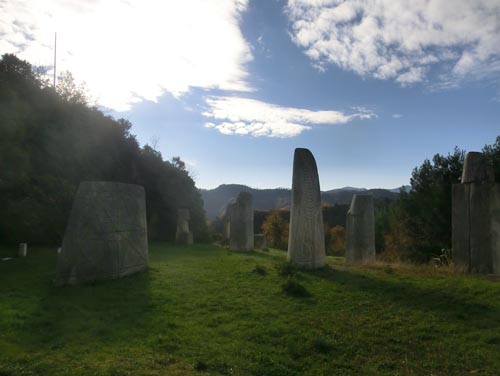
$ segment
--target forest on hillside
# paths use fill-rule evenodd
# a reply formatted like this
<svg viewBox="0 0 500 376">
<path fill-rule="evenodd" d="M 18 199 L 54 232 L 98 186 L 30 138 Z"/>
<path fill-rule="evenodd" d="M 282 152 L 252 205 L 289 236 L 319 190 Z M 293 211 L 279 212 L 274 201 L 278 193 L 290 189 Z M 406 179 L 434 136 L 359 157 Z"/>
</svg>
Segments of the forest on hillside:
<svg viewBox="0 0 500 376">
<path fill-rule="evenodd" d="M 145 188 L 149 239 L 155 240 L 171 240 L 175 235 L 177 208 L 189 208 L 191 213 L 190 225 L 198 240 L 207 237 L 206 221 L 201 196 L 183 162 L 178 156 L 167 162 L 158 151 L 148 145 L 141 147 L 132 132 L 132 124 L 124 119 L 114 119 L 88 103 L 84 90 L 74 84 L 70 73 L 62 75 L 56 87 L 51 86 L 42 72 L 13 55 L 5 54 L 0 61 L 0 208 L 0 243 L 9 244 L 24 242 L 36 244 L 57 245 L 61 243 L 74 196 L 81 181 L 114 181 L 141 185 Z"/>
</svg>

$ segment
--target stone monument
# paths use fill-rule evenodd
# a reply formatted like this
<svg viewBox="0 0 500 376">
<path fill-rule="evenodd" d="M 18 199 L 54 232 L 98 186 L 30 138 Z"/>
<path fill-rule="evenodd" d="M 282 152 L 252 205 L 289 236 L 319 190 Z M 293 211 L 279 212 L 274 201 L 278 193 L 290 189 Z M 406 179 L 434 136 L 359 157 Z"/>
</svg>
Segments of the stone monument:
<svg viewBox="0 0 500 376">
<path fill-rule="evenodd" d="M 57 275 L 55 281 L 56 285 L 72 284 L 117 278 L 147 269 L 148 263 L 148 252 L 145 195 L 143 187 L 135 185 L 112 182 L 82 182 L 76 194 L 64 237 L 61 252 L 58 257 Z"/>
<path fill-rule="evenodd" d="M 322 216 L 319 179 L 315 160 L 311 152 L 307 149 L 297 148 L 294 154 L 292 190 L 292 198 L 290 218 L 288 253 L 287 258 L 302 268 L 309 269 L 322 268 L 325 264 L 325 252 L 323 220 Z"/>
<path fill-rule="evenodd" d="M 27 243 L 20 243 L 19 245 L 19 249 L 18 253 L 19 257 L 26 257 L 27 255 Z"/>
<path fill-rule="evenodd" d="M 353 198 L 347 215 L 346 230 L 346 261 L 351 263 L 356 262 L 368 262 L 375 261 L 375 233 L 374 212 L 373 199 L 372 195 L 366 194 L 355 194 Z"/>
<path fill-rule="evenodd" d="M 230 250 L 242 252 L 248 252 L 254 250 L 254 237 L 253 214 L 253 202 L 252 195 L 247 192 L 240 192 L 235 203 L 228 207 L 228 212 L 230 220 L 230 245 Z"/>
<path fill-rule="evenodd" d="M 230 219 L 232 210 L 235 204 L 235 200 L 233 199 L 229 201 L 229 202 L 225 207 L 223 213 L 222 211 L 221 217 L 223 225 L 223 230 L 222 228 L 223 233 L 222 235 L 224 244 L 229 244 L 230 240 Z"/>
<path fill-rule="evenodd" d="M 189 224 L 190 214 L 189 209 L 178 209 L 177 214 L 177 219 L 176 242 L 177 244 L 188 245 L 193 245 L 193 233 L 189 229 Z"/>
<path fill-rule="evenodd" d="M 454 184 L 452 188 L 452 250 L 453 260 L 455 264 L 463 267 L 467 272 L 478 273 L 489 273 L 500 274 L 500 184 L 494 182 L 494 172 L 483 154 L 478 152 L 469 152 L 466 156 L 462 178 L 460 184 Z"/>
</svg>

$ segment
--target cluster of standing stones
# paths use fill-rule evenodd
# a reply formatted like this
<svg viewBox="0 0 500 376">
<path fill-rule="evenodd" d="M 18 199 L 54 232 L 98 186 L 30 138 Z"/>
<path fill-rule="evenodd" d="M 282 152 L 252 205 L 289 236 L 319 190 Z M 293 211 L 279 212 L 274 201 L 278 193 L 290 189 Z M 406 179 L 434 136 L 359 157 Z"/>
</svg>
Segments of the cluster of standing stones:
<svg viewBox="0 0 500 376">
<path fill-rule="evenodd" d="M 145 194 L 142 186 L 113 182 L 82 182 L 76 194 L 64 237 L 62 247 L 58 249 L 58 260 L 55 284 L 59 286 L 117 278 L 148 269 L 148 251 Z M 494 182 L 494 173 L 482 153 L 470 152 L 466 156 L 461 183 L 452 186 L 452 246 L 454 263 L 463 267 L 466 272 L 500 274 L 500 184 Z M 309 149 L 297 148 L 294 152 L 291 208 L 287 259 L 303 269 L 316 269 L 325 266 L 325 249 L 319 178 L 315 160 Z M 373 196 L 366 194 L 355 194 L 347 214 L 346 229 L 346 259 L 347 263 L 370 262 L 375 261 L 375 232 Z M 237 198 L 226 207 L 224 231 L 231 250 L 239 252 L 248 252 L 266 247 L 263 234 L 254 234 L 253 207 L 252 195 L 247 192 L 240 192 Z M 178 209 L 177 220 L 176 243 L 188 245 L 193 243 L 193 234 L 189 229 L 189 209 Z M 20 243 L 18 256 L 27 257 L 27 243 Z"/>
</svg>

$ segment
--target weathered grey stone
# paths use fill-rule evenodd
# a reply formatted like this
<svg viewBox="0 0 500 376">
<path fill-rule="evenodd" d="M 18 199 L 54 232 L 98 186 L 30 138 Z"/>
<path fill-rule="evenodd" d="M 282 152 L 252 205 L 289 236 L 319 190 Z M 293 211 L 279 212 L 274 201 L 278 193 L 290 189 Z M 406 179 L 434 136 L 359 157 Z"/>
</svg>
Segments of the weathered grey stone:
<svg viewBox="0 0 500 376">
<path fill-rule="evenodd" d="M 62 250 L 62 247 L 60 247 L 57 249 L 57 253 L 60 254 Z"/>
<path fill-rule="evenodd" d="M 454 184 L 452 187 L 452 250 L 453 262 L 458 265 L 461 265 L 469 271 L 470 261 L 470 231 L 469 204 L 470 184 Z"/>
<path fill-rule="evenodd" d="M 55 283 L 59 285 L 72 284 L 117 278 L 147 269 L 148 263 L 148 252 L 145 195 L 142 186 L 111 182 L 82 182 L 79 187 L 73 205 L 63 241 L 61 254 L 59 256 Z"/>
<path fill-rule="evenodd" d="M 307 149 L 297 148 L 294 154 L 292 190 L 292 203 L 290 217 L 288 252 L 287 258 L 302 268 L 311 269 L 320 268 L 324 266 L 325 262 L 325 250 L 323 221 L 321 207 L 319 179 L 315 160 L 311 152 Z"/>
<path fill-rule="evenodd" d="M 254 238 L 253 215 L 253 202 L 252 195 L 247 192 L 240 192 L 234 204 L 233 203 L 229 209 L 230 225 L 230 249 L 234 251 L 246 252 L 254 250 Z"/>
<path fill-rule="evenodd" d="M 178 209 L 177 218 L 176 242 L 178 244 L 189 245 L 193 244 L 193 233 L 189 229 L 189 224 L 190 214 L 189 209 Z"/>
<path fill-rule="evenodd" d="M 266 239 L 265 238 L 264 234 L 255 234 L 254 237 L 254 248 L 257 249 L 263 249 L 267 247 Z"/>
<path fill-rule="evenodd" d="M 352 200 L 350 208 L 347 214 L 346 233 L 346 262 L 368 262 L 375 261 L 375 233 L 374 212 L 373 199 L 372 195 L 364 194 L 355 194 Z"/>
<path fill-rule="evenodd" d="M 476 273 L 491 273 L 500 274 L 500 184 L 492 182 L 492 173 L 481 153 L 474 152 L 467 155 L 462 179 L 463 183 L 453 185 L 452 190 L 452 251 L 454 263 L 463 267 L 466 271 Z"/>
<path fill-rule="evenodd" d="M 224 243 L 229 244 L 230 238 L 230 233 L 231 223 L 230 219 L 231 217 L 231 213 L 235 204 L 235 199 L 231 199 L 225 207 L 221 215 L 221 217 L 223 224 L 223 239 Z"/>
<path fill-rule="evenodd" d="M 489 164 L 484 154 L 480 152 L 468 152 L 464 162 L 464 166 L 462 174 L 461 183 L 488 182 L 494 182 L 494 171 L 492 165 Z"/>
<path fill-rule="evenodd" d="M 18 253 L 19 257 L 26 257 L 27 255 L 27 243 L 20 243 L 19 246 L 19 251 Z"/>
</svg>

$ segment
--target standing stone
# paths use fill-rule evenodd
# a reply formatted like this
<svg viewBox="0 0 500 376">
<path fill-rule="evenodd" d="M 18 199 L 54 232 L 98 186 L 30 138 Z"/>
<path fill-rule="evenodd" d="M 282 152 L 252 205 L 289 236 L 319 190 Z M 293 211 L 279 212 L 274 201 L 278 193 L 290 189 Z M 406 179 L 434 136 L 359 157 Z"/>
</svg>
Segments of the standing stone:
<svg viewBox="0 0 500 376">
<path fill-rule="evenodd" d="M 18 253 L 19 257 L 26 257 L 27 255 L 27 243 L 20 243 L 19 246 L 19 251 Z"/>
<path fill-rule="evenodd" d="M 189 229 L 189 224 L 190 214 L 189 209 L 178 209 L 177 217 L 176 244 L 190 245 L 194 244 L 193 243 L 193 233 Z"/>
<path fill-rule="evenodd" d="M 56 285 L 63 285 L 117 278 L 147 269 L 148 263 L 148 252 L 145 195 L 143 187 L 135 185 L 111 182 L 82 182 L 77 191 L 63 240 L 62 249 L 58 259 L 57 273 L 55 281 Z"/>
<path fill-rule="evenodd" d="M 252 195 L 247 192 L 240 192 L 234 204 L 233 203 L 229 209 L 230 225 L 230 249 L 234 251 L 247 252 L 254 250 L 254 237 L 253 214 L 253 202 Z"/>
<path fill-rule="evenodd" d="M 374 212 L 373 199 L 372 195 L 364 194 L 355 194 L 352 200 L 350 208 L 347 214 L 346 233 L 346 261 L 351 263 L 354 262 L 368 262 L 375 261 L 375 235 Z"/>
<path fill-rule="evenodd" d="M 484 154 L 480 152 L 469 152 L 466 156 L 463 169 L 461 181 L 462 184 L 467 183 L 477 183 L 494 182 L 494 171 L 492 166 L 488 162 Z"/>
<path fill-rule="evenodd" d="M 254 237 L 254 248 L 260 250 L 266 248 L 267 246 L 266 240 L 264 234 L 255 234 Z"/>
<path fill-rule="evenodd" d="M 463 267 L 467 272 L 500 274 L 500 184 L 494 182 L 494 174 L 492 168 L 482 153 L 471 152 L 466 155 L 461 184 L 454 184 L 452 188 L 452 251 L 454 263 Z"/>
<path fill-rule="evenodd" d="M 229 244 L 229 240 L 231 239 L 231 214 L 236 201 L 235 199 L 231 199 L 227 204 L 222 213 L 221 216 L 223 227 L 222 231 L 223 231 L 222 237 L 225 244 Z"/>
<path fill-rule="evenodd" d="M 325 250 L 323 221 L 321 208 L 320 189 L 319 179 L 315 160 L 311 152 L 307 149 L 297 148 L 294 154 L 292 192 L 292 203 L 290 217 L 288 252 L 288 260 L 298 264 L 299 267 L 309 269 L 322 268 L 325 264 Z"/>
</svg>

